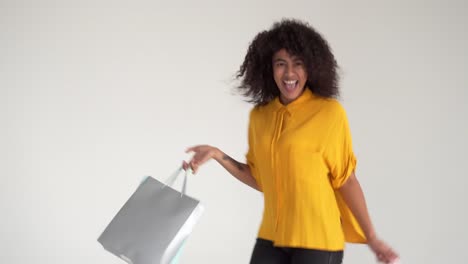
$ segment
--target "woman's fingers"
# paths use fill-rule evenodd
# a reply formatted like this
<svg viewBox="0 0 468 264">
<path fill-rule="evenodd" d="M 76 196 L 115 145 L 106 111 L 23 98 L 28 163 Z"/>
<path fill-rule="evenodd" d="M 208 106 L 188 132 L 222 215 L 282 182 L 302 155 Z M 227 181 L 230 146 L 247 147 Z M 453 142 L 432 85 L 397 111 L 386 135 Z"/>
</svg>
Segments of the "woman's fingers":
<svg viewBox="0 0 468 264">
<path fill-rule="evenodd" d="M 398 256 L 392 249 L 388 249 L 390 250 L 386 252 L 386 255 L 385 253 L 388 263 L 394 264 L 398 263 Z"/>
<path fill-rule="evenodd" d="M 398 259 L 398 255 L 396 253 L 392 248 L 388 247 L 387 248 L 383 253 L 383 258 L 386 264 L 387 263 L 393 263 Z"/>
<path fill-rule="evenodd" d="M 195 146 L 194 146 L 187 148 L 185 152 L 187 153 L 192 152 L 199 152 L 203 150 L 205 148 L 210 146 L 206 145 L 197 145 Z"/>
<path fill-rule="evenodd" d="M 196 173 L 198 169 L 198 164 L 193 158 L 190 162 L 190 166 L 192 169 L 193 174 L 197 174 Z"/>
<path fill-rule="evenodd" d="M 389 246 L 383 241 L 379 239 L 374 239 L 370 241 L 369 240 L 369 245 L 373 251 L 374 251 L 379 262 L 384 263 L 397 263 L 399 258 L 397 253 Z"/>
<path fill-rule="evenodd" d="M 190 161 L 184 169 L 186 169 L 189 167 L 191 167 L 194 174 L 198 171 L 198 168 L 210 159 L 213 147 L 206 145 L 196 145 L 198 146 L 193 146 L 186 149 L 186 153 L 194 152 L 195 153 L 191 160 Z"/>
<path fill-rule="evenodd" d="M 197 148 L 199 146 L 195 146 L 187 148 L 185 152 L 187 153 L 192 152 L 194 152 Z"/>
<path fill-rule="evenodd" d="M 189 164 L 185 161 L 183 161 L 182 166 L 184 170 L 187 170 L 189 168 Z"/>
<path fill-rule="evenodd" d="M 385 258 L 383 254 L 377 254 L 377 259 L 379 263 L 386 263 L 385 260 Z"/>
<path fill-rule="evenodd" d="M 191 161 L 187 163 L 186 161 L 183 161 L 182 166 L 183 169 L 186 170 L 190 168 L 191 168 L 192 172 L 195 174 L 198 169 L 198 167 L 197 163 L 192 160 Z"/>
<path fill-rule="evenodd" d="M 379 262 L 384 263 L 394 264 L 398 263 L 398 259 L 399 259 L 398 255 L 390 248 L 385 251 L 377 254 L 377 258 Z"/>
</svg>

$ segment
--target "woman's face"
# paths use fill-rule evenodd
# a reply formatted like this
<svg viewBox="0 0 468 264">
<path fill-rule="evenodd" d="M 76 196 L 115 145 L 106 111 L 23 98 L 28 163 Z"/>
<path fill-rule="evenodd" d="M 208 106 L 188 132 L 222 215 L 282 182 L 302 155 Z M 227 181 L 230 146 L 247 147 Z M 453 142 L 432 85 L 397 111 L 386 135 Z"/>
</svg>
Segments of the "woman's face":
<svg viewBox="0 0 468 264">
<path fill-rule="evenodd" d="M 280 99 L 283 104 L 288 104 L 295 100 L 301 95 L 303 91 L 308 77 L 304 62 L 300 58 L 296 56 L 291 56 L 285 49 L 281 49 L 274 54 L 272 60 L 273 69 L 273 73 L 274 79 L 279 89 L 281 94 Z"/>
</svg>

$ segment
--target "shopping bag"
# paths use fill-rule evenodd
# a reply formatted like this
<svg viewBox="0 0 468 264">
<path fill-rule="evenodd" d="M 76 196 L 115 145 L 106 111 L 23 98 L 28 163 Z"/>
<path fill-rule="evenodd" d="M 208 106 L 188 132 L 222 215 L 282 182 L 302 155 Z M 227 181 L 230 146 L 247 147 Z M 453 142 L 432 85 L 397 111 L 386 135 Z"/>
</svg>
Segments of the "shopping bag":
<svg viewBox="0 0 468 264">
<path fill-rule="evenodd" d="M 204 208 L 200 202 L 186 194 L 187 174 L 192 174 L 190 169 L 185 171 L 182 191 L 180 192 L 171 187 L 184 169 L 180 168 L 163 183 L 151 177 L 145 179 L 112 220 L 97 240 L 106 250 L 131 264 L 169 264 L 176 255 L 179 249 L 190 234 L 203 212 Z"/>
</svg>

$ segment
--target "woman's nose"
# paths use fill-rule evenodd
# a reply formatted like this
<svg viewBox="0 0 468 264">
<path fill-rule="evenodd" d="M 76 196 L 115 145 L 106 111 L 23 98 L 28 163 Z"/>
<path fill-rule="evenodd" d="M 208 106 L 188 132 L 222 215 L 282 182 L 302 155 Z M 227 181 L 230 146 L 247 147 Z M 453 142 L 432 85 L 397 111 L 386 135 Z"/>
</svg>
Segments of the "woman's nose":
<svg viewBox="0 0 468 264">
<path fill-rule="evenodd" d="M 286 74 L 287 76 L 291 76 L 294 75 L 294 71 L 293 67 L 288 67 L 290 66 L 286 67 Z"/>
</svg>

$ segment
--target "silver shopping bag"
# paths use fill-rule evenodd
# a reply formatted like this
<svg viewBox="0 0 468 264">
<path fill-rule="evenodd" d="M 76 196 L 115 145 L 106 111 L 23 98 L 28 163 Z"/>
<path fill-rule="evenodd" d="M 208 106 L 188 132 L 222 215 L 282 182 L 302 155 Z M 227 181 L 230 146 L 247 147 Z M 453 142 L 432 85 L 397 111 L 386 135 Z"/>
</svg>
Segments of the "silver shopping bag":
<svg viewBox="0 0 468 264">
<path fill-rule="evenodd" d="M 98 239 L 99 243 L 108 251 L 131 264 L 163 264 L 170 263 L 185 240 L 190 234 L 194 226 L 200 217 L 204 209 L 198 200 L 186 195 L 187 173 L 192 173 L 188 169 L 184 176 L 182 192 L 171 188 L 180 173 L 184 169 L 180 168 L 164 183 L 148 176 L 141 184 L 112 220 Z"/>
</svg>

